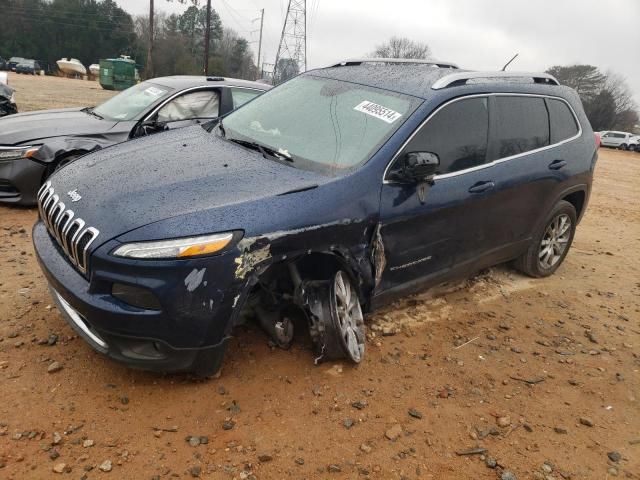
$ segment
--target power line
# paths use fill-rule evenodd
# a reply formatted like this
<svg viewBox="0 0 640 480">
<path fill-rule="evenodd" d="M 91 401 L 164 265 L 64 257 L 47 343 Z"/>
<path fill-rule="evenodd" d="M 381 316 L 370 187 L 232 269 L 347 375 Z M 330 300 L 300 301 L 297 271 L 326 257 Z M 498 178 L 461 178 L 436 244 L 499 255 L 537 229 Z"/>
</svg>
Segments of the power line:
<svg viewBox="0 0 640 480">
<path fill-rule="evenodd" d="M 228 4 L 226 0 L 222 0 L 222 3 L 228 11 L 231 18 L 241 30 L 242 32 L 247 33 L 245 32 L 250 32 L 250 30 L 246 30 L 240 23 L 240 21 L 246 21 L 244 22 L 250 23 L 251 21 L 247 19 L 243 19 L 241 15 L 234 9 Z M 240 18 L 239 22 L 238 18 Z"/>
</svg>

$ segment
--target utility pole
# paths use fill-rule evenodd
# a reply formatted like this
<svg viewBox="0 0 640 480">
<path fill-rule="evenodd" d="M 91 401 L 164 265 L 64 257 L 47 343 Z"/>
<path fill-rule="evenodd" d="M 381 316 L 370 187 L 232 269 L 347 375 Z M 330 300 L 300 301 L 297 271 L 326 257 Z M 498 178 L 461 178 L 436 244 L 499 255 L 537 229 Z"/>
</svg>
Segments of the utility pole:
<svg viewBox="0 0 640 480">
<path fill-rule="evenodd" d="M 306 50 L 307 37 L 306 32 L 307 23 L 306 14 L 306 0 L 289 0 L 285 22 L 283 28 L 274 68 L 273 80 L 275 85 L 299 73 L 306 71 L 307 67 Z"/>
<path fill-rule="evenodd" d="M 205 44 L 204 55 L 203 72 L 206 77 L 209 73 L 209 59 L 210 41 L 211 19 L 211 0 L 207 0 L 206 28 L 205 35 Z"/>
<path fill-rule="evenodd" d="M 260 76 L 261 62 L 261 55 L 263 36 L 264 15 L 265 9 L 264 11 L 264 7 L 261 11 L 261 17 L 260 30 L 259 43 L 257 61 L 257 71 Z"/>
<path fill-rule="evenodd" d="M 150 6 L 149 29 L 149 42 L 147 56 L 147 78 L 153 78 L 153 71 L 154 73 L 153 65 L 153 55 L 154 33 L 154 0 L 150 0 Z"/>
</svg>

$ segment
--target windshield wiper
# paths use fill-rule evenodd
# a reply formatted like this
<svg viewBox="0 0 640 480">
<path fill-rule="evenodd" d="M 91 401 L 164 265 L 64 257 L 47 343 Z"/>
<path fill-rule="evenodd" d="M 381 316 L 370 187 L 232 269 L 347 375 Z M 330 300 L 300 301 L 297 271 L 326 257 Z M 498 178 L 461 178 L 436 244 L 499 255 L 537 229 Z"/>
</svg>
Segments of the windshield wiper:
<svg viewBox="0 0 640 480">
<path fill-rule="evenodd" d="M 276 150 L 270 147 L 260 144 L 256 142 L 248 141 L 243 140 L 234 138 L 229 138 L 228 140 L 248 148 L 259 151 L 266 159 L 267 155 L 274 157 L 281 160 L 285 160 L 292 163 L 294 162 L 294 160 L 289 153 L 282 150 Z"/>
<path fill-rule="evenodd" d="M 96 117 L 102 120 L 105 118 L 95 112 L 91 107 L 86 107 L 82 109 L 82 111 L 88 114 Z"/>
</svg>

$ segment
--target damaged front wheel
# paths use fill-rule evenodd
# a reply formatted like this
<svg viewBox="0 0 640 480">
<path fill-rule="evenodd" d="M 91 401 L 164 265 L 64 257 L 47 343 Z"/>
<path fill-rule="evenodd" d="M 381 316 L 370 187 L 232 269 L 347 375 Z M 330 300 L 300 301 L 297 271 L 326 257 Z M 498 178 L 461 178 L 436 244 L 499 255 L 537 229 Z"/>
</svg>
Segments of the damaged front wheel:
<svg viewBox="0 0 640 480">
<path fill-rule="evenodd" d="M 310 322 L 310 332 L 319 354 L 315 362 L 347 358 L 355 363 L 360 363 L 364 355 L 365 347 L 365 332 L 364 319 L 357 292 L 353 285 L 351 278 L 344 271 L 338 270 L 330 281 L 315 282 L 308 282 L 303 287 L 306 308 Z"/>
<path fill-rule="evenodd" d="M 360 363 L 364 354 L 365 344 L 364 319 L 357 293 L 353 287 L 350 278 L 342 271 L 338 271 L 335 276 L 331 290 L 331 310 L 334 323 L 334 327 L 345 355 L 355 363 Z"/>
</svg>

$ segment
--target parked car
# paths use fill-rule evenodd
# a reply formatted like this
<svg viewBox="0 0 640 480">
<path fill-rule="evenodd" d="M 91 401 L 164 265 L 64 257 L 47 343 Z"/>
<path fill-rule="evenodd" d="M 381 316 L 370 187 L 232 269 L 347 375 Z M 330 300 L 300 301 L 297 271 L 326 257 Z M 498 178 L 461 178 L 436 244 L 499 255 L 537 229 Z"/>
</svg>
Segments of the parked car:
<svg viewBox="0 0 640 480">
<path fill-rule="evenodd" d="M 0 117 L 8 115 L 17 113 L 17 108 L 14 95 L 14 90 L 7 85 L 0 82 Z M 0 158 L 1 160 L 1 153 Z"/>
<path fill-rule="evenodd" d="M 618 149 L 628 150 L 629 142 L 633 134 L 627 132 L 613 131 L 609 131 L 601 136 L 601 145 L 607 147 L 620 148 Z"/>
<path fill-rule="evenodd" d="M 11 57 L 8 62 L 7 67 L 8 70 L 13 71 L 15 72 L 18 64 L 21 63 L 26 60 L 27 59 L 25 59 L 21 57 Z"/>
<path fill-rule="evenodd" d="M 179 128 L 210 120 L 227 113 L 271 87 L 254 82 L 216 77 L 200 77 L 178 76 L 153 79 L 139 84 L 119 94 L 97 107 L 71 108 L 23 113 L 0 119 L 0 202 L 27 205 L 35 204 L 37 191 L 47 177 L 58 168 L 87 153 L 138 137 L 161 131 Z"/>
<path fill-rule="evenodd" d="M 631 151 L 640 152 L 640 135 L 635 135 L 629 139 L 628 150 Z"/>
<path fill-rule="evenodd" d="M 502 262 L 513 261 L 518 269 L 536 278 L 554 274 L 569 251 L 577 225 L 587 206 L 597 154 L 594 135 L 577 94 L 547 74 L 462 71 L 444 63 L 374 59 L 347 61 L 332 67 L 309 71 L 277 87 L 207 128 L 195 127 L 130 142 L 85 156 L 52 176 L 38 193 L 40 218 L 33 231 L 35 251 L 61 313 L 94 349 L 131 366 L 160 371 L 191 371 L 206 376 L 218 370 L 233 327 L 254 316 L 279 346 L 290 346 L 299 319 L 317 348 L 316 362 L 337 357 L 360 363 L 366 346 L 363 314 L 404 294 Z"/>
<path fill-rule="evenodd" d="M 15 72 L 19 74 L 23 74 L 38 75 L 42 69 L 40 65 L 36 60 L 26 59 L 16 65 Z"/>
</svg>

